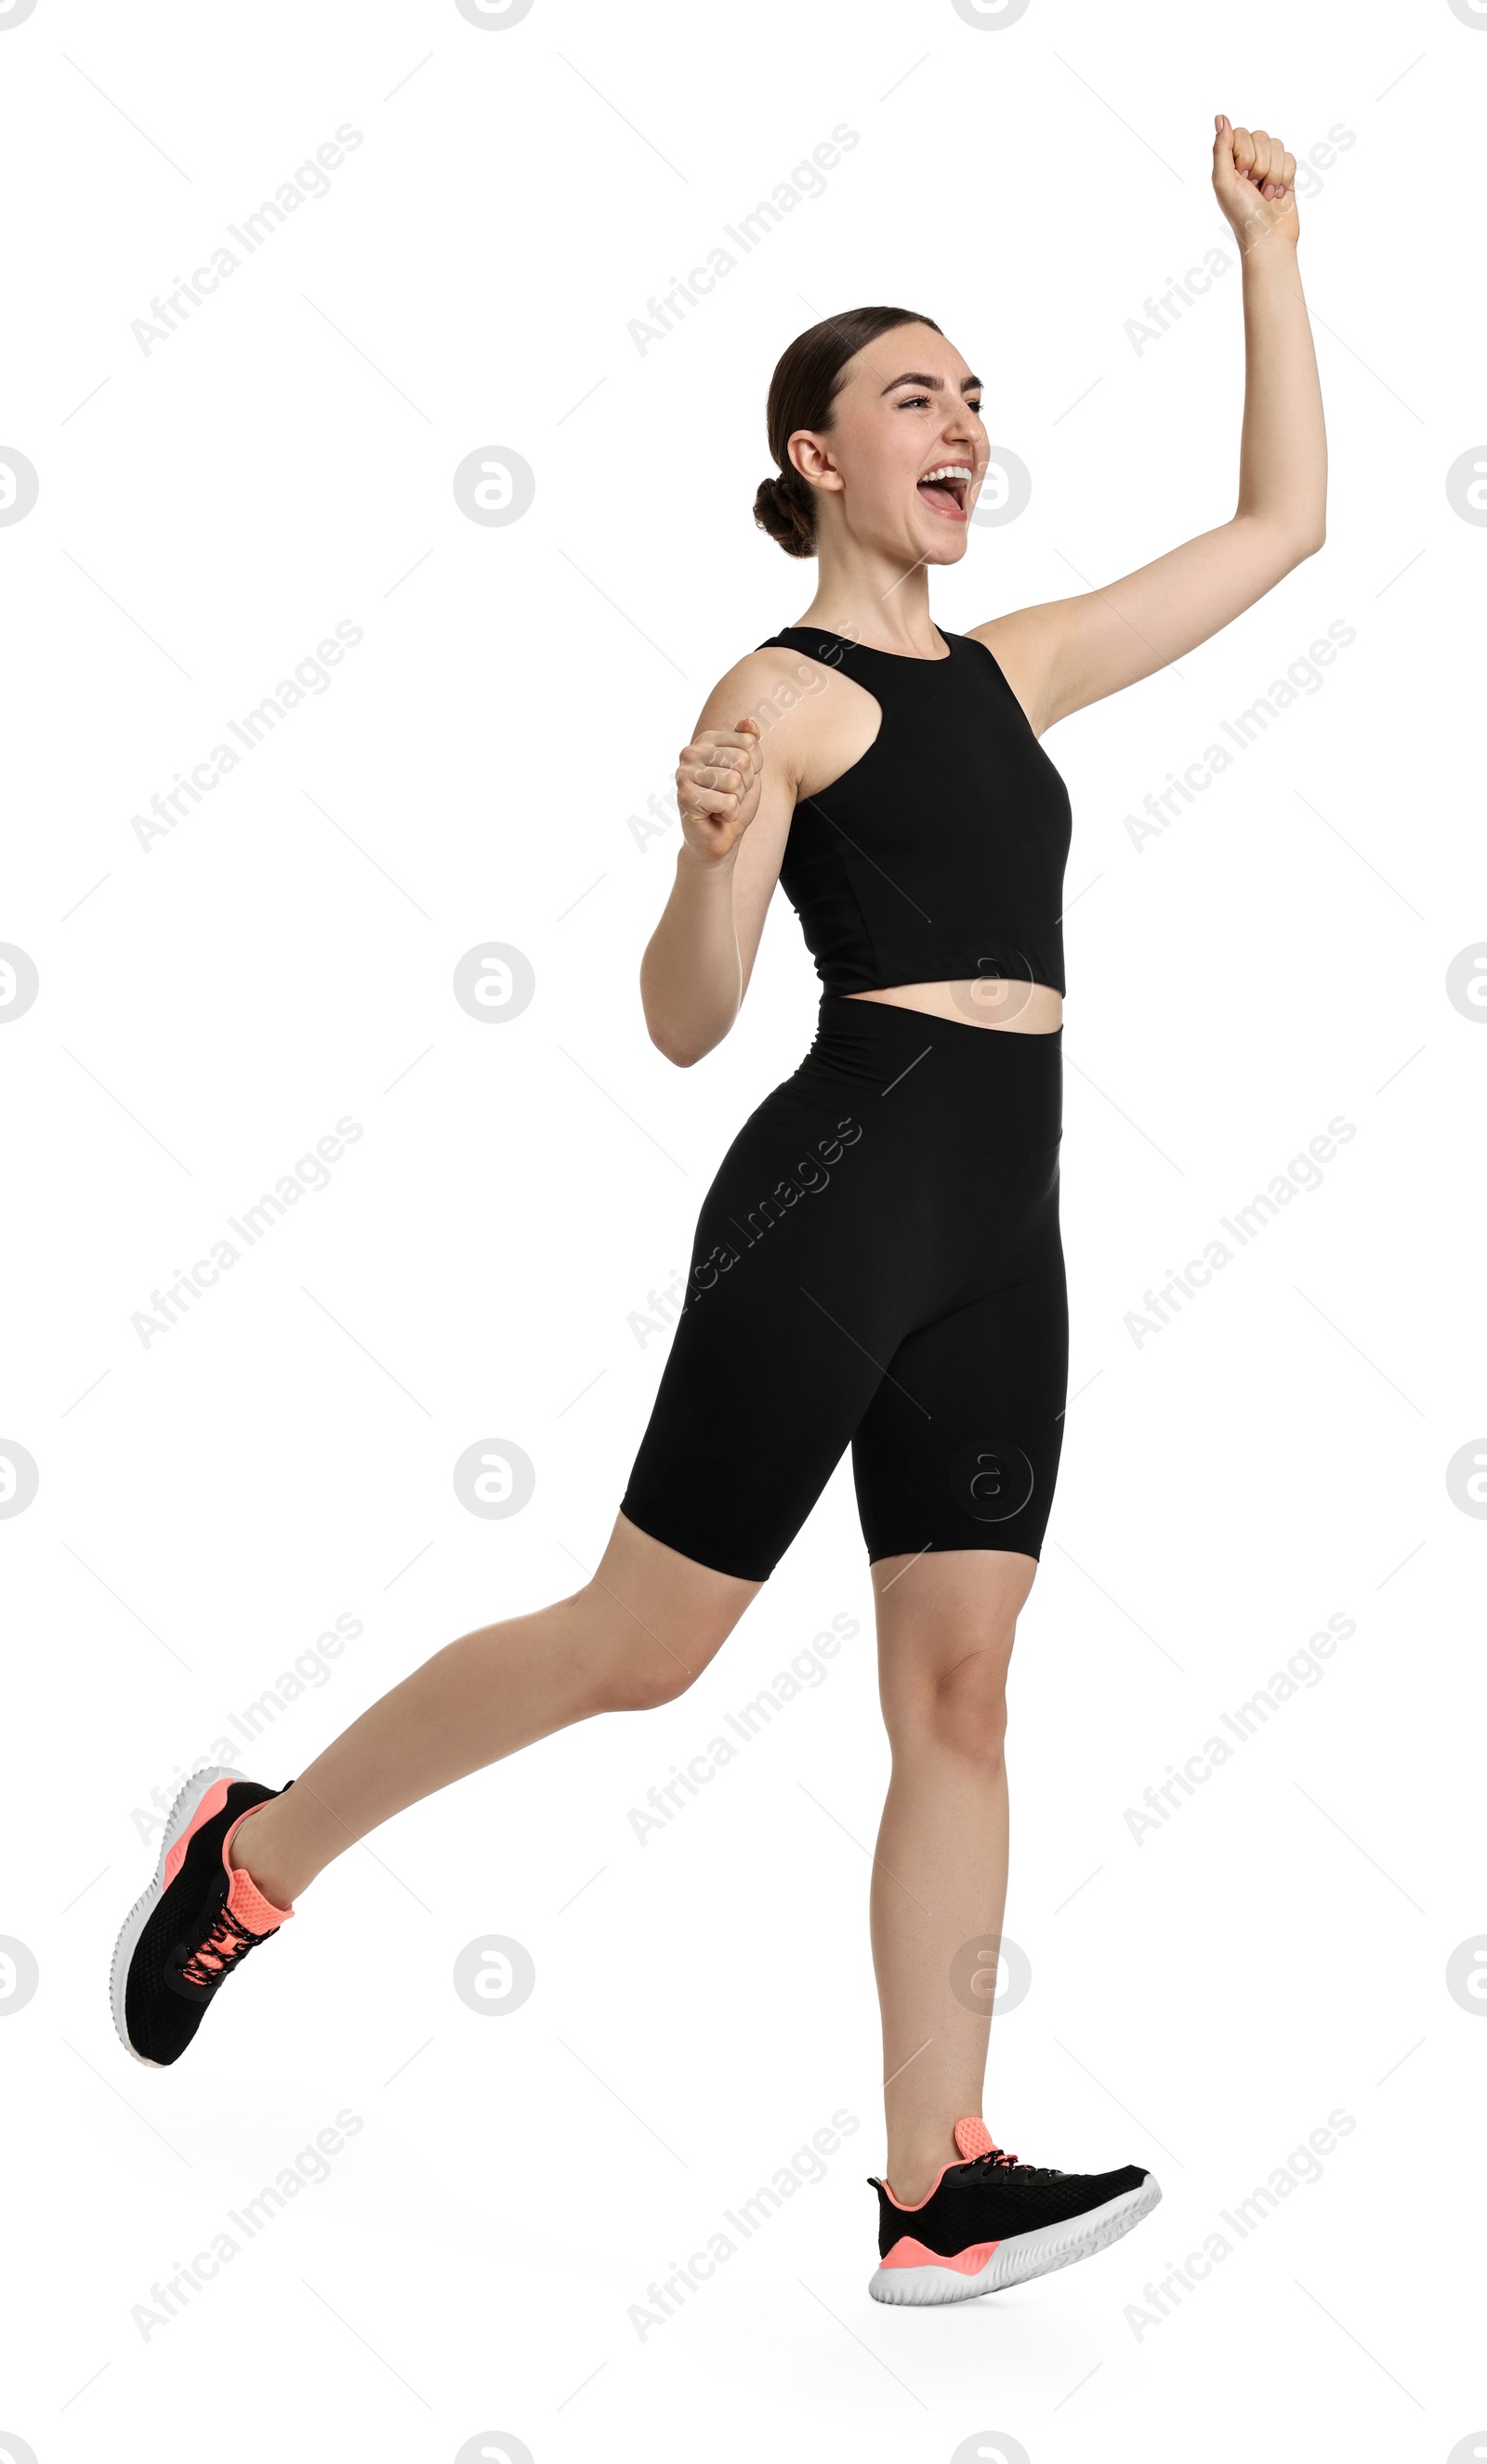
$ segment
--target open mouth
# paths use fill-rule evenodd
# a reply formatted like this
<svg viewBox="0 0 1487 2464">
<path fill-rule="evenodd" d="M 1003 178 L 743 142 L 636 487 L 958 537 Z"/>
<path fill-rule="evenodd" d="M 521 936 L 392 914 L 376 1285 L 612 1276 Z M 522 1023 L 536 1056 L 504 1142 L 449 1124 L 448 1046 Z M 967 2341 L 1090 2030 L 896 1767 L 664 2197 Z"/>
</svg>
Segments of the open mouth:
<svg viewBox="0 0 1487 2464">
<path fill-rule="evenodd" d="M 929 506 L 943 517 L 958 520 L 965 520 L 967 499 L 973 476 L 971 467 L 962 463 L 951 463 L 935 467 L 918 482 L 918 492 Z"/>
</svg>

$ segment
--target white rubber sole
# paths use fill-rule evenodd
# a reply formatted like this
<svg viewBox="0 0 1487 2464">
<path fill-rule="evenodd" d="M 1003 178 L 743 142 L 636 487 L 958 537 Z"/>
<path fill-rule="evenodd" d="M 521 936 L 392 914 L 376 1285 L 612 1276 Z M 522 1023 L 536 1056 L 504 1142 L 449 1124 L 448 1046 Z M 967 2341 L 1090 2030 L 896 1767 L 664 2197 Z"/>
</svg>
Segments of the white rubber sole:
<svg viewBox="0 0 1487 2464">
<path fill-rule="evenodd" d="M 171 1849 L 190 1827 L 191 1818 L 203 1795 L 219 1780 L 239 1781 L 246 1775 L 229 1767 L 204 1766 L 192 1772 L 183 1785 L 173 1804 L 162 1838 L 157 1868 L 152 1882 L 128 1914 L 116 1944 L 110 1978 L 110 1996 L 116 2033 L 131 2057 L 149 2067 L 164 2067 L 136 2051 L 126 2033 L 124 2008 L 127 1976 L 135 1947 L 164 1890 L 165 1864 Z"/>
<path fill-rule="evenodd" d="M 915 2267 L 878 2268 L 867 2289 L 874 2299 L 892 2304 L 920 2306 L 960 2301 L 1014 2285 L 1082 2260 L 1120 2239 L 1155 2207 L 1162 2195 L 1155 2178 L 1148 2174 L 1139 2187 L 1076 2217 L 1013 2236 L 997 2244 L 983 2269 L 970 2276 L 949 2267 L 928 2264 Z"/>
</svg>

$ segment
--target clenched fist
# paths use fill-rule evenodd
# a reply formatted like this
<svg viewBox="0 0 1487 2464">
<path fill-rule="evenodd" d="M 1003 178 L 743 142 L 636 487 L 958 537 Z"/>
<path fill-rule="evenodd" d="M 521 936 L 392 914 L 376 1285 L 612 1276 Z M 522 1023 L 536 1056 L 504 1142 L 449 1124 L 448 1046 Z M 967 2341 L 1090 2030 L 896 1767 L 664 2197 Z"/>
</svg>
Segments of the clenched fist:
<svg viewBox="0 0 1487 2464">
<path fill-rule="evenodd" d="M 1212 182 L 1219 204 L 1243 250 L 1254 246 L 1257 240 L 1276 235 L 1295 245 L 1300 236 L 1294 184 L 1297 162 L 1279 139 L 1262 131 L 1233 127 L 1225 116 L 1216 115 Z"/>
<path fill-rule="evenodd" d="M 679 812 L 686 844 L 695 853 L 709 860 L 718 860 L 733 852 L 757 809 L 763 770 L 763 749 L 758 722 L 746 716 L 733 731 L 707 730 L 682 752 L 676 776 Z"/>
</svg>

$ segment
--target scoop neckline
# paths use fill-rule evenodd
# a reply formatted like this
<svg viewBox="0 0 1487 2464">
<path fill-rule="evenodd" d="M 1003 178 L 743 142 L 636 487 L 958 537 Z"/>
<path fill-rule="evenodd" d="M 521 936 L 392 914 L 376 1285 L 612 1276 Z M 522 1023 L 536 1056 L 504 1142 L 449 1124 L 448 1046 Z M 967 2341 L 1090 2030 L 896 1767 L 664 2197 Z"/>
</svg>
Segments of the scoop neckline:
<svg viewBox="0 0 1487 2464">
<path fill-rule="evenodd" d="M 944 657 L 931 659 L 913 654 L 886 651 L 840 634 L 825 627 L 794 626 L 780 628 L 781 632 L 802 635 L 816 633 L 827 640 L 842 642 L 846 647 L 867 651 L 872 655 L 893 659 L 903 664 L 933 665 L 951 663 L 953 657 L 950 639 L 937 625 L 933 628 L 946 646 Z"/>
</svg>

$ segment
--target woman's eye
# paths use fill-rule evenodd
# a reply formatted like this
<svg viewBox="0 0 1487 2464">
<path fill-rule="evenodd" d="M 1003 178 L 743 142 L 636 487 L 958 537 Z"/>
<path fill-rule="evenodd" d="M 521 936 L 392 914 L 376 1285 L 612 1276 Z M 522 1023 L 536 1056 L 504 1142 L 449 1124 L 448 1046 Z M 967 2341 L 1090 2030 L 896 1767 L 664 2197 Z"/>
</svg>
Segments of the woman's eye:
<svg viewBox="0 0 1487 2464">
<path fill-rule="evenodd" d="M 904 408 L 929 407 L 931 399 L 927 395 L 901 398 L 898 407 Z M 965 407 L 979 418 L 983 407 L 982 399 L 972 401 L 967 400 Z"/>
</svg>

